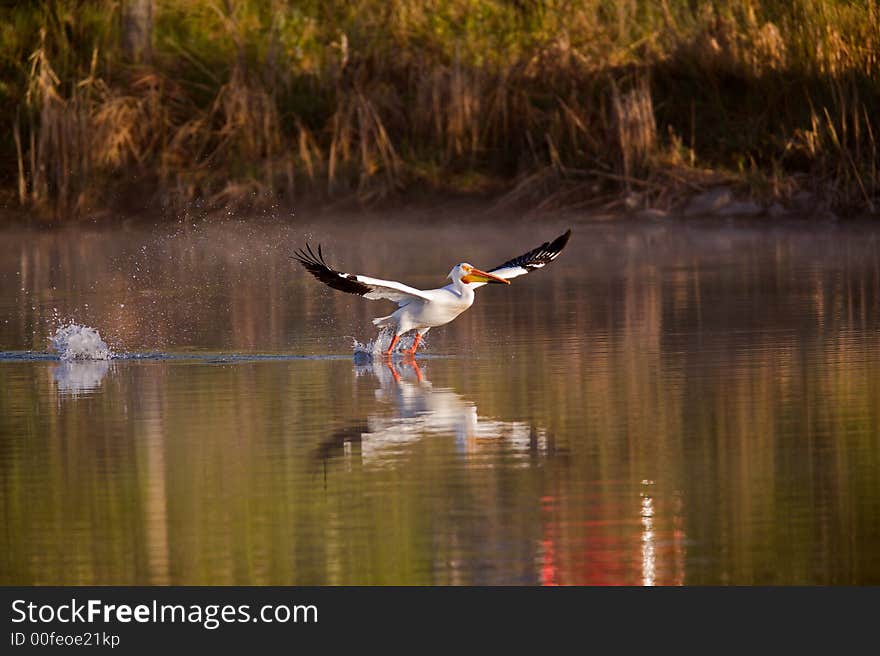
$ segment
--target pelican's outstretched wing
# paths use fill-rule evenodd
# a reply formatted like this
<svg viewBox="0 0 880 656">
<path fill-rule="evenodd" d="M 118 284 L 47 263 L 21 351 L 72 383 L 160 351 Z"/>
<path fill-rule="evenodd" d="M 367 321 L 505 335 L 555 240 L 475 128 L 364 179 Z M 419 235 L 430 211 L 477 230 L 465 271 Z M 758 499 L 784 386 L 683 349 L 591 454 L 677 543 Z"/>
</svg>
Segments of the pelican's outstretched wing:
<svg viewBox="0 0 880 656">
<path fill-rule="evenodd" d="M 571 235 L 570 229 L 551 242 L 546 242 L 533 250 L 511 259 L 496 267 L 487 271 L 503 279 L 511 279 L 544 267 L 556 258 L 567 244 Z M 487 283 L 471 283 L 471 287 L 478 287 Z"/>
<path fill-rule="evenodd" d="M 320 244 L 316 254 L 308 244 L 305 249 L 296 250 L 294 257 L 313 275 L 319 280 L 332 288 L 346 292 L 359 295 L 371 300 L 384 299 L 392 300 L 401 304 L 407 303 L 415 298 L 430 301 L 430 297 L 420 290 L 408 286 L 399 282 L 373 278 L 366 276 L 336 271 L 327 265 L 323 257 Z"/>
</svg>

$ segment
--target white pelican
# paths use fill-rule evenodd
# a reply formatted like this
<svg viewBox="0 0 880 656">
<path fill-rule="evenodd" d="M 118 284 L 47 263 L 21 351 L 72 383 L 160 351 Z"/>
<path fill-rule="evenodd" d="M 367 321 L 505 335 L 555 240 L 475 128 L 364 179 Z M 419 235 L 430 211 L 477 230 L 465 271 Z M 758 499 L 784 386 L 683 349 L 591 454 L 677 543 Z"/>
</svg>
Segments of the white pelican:
<svg viewBox="0 0 880 656">
<path fill-rule="evenodd" d="M 419 290 L 399 282 L 336 271 L 325 262 L 320 245 L 315 253 L 309 245 L 296 252 L 294 257 L 316 278 L 332 288 L 374 300 L 385 299 L 397 302 L 399 308 L 390 315 L 374 319 L 373 324 L 381 328 L 394 327 L 394 337 L 384 355 L 389 356 L 402 335 L 413 330 L 417 331 L 411 348 L 407 353 L 411 355 L 415 353 L 421 339 L 430 329 L 449 323 L 473 304 L 475 289 L 489 283 L 509 284 L 511 279 L 544 267 L 558 256 L 569 240 L 571 233 L 570 229 L 551 242 L 547 242 L 486 272 L 478 269 L 468 263 L 460 263 L 454 266 L 447 277 L 453 281 L 444 287 L 430 290 Z"/>
</svg>

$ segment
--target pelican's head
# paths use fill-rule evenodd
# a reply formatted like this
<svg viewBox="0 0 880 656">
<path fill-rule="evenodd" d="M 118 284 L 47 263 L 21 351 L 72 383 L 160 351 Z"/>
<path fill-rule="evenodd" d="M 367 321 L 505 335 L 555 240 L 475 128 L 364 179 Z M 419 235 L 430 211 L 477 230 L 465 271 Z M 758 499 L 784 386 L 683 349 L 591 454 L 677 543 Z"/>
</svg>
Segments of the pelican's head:
<svg viewBox="0 0 880 656">
<path fill-rule="evenodd" d="M 464 283 L 485 283 L 510 284 L 509 280 L 500 277 L 480 270 L 467 263 L 458 263 L 451 271 L 448 277 L 454 281 L 460 281 Z"/>
</svg>

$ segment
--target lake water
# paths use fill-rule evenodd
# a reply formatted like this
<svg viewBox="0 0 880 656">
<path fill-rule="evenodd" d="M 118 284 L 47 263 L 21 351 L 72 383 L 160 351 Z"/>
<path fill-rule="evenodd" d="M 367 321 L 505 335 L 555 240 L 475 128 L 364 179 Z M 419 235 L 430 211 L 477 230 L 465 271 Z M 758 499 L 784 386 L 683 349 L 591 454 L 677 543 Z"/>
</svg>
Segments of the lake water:
<svg viewBox="0 0 880 656">
<path fill-rule="evenodd" d="M 506 223 L 401 215 L 382 221 L 368 217 L 234 221 L 46 229 L 0 228 L 0 584 L 880 584 L 880 228 L 862 225 L 597 222 L 547 219 Z M 355 363 L 351 343 L 374 337 L 370 318 L 387 314 L 394 306 L 326 289 L 288 258 L 307 238 L 324 244 L 328 261 L 346 270 L 406 281 L 417 287 L 440 286 L 456 261 L 488 268 L 558 235 L 572 224 L 569 248 L 546 270 L 477 292 L 477 303 L 448 327 L 432 330 L 416 361 Z M 49 338 L 69 320 L 96 329 L 119 358 L 65 363 L 49 350 Z"/>
</svg>

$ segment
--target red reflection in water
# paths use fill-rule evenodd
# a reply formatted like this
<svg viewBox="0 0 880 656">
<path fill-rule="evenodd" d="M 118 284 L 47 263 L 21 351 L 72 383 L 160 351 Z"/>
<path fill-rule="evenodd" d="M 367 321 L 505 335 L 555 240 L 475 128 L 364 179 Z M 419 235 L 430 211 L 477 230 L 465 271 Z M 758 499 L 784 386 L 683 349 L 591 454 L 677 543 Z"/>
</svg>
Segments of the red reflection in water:
<svg viewBox="0 0 880 656">
<path fill-rule="evenodd" d="M 630 585 L 684 585 L 685 535 L 682 525 L 680 496 L 662 501 L 644 490 L 635 504 L 609 503 L 606 499 L 596 498 L 584 507 L 571 508 L 569 500 L 551 494 L 542 498 L 544 525 L 539 566 L 541 585 L 582 585 L 605 586 Z M 591 519 L 575 518 L 576 511 L 585 511 L 592 515 Z"/>
</svg>

